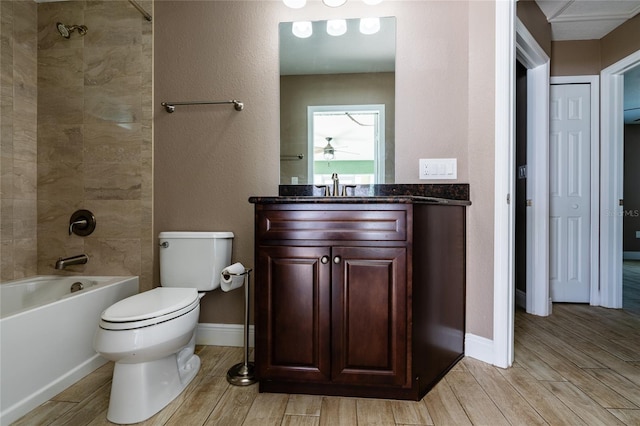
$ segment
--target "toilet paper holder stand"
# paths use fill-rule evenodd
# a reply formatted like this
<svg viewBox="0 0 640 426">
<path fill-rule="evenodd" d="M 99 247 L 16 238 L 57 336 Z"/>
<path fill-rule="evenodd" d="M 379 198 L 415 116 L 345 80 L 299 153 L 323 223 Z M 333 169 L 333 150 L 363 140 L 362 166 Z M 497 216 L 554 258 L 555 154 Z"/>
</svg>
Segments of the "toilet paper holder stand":
<svg viewBox="0 0 640 426">
<path fill-rule="evenodd" d="M 250 284 L 250 274 L 252 270 L 251 268 L 245 268 L 245 271 L 241 273 L 229 273 L 229 275 L 236 276 L 244 276 L 245 301 L 244 306 L 245 313 L 244 318 L 244 361 L 235 365 L 230 368 L 227 373 L 227 380 L 230 384 L 240 386 L 247 386 L 256 383 L 255 372 L 255 367 L 254 363 L 248 361 L 249 357 L 249 317 L 250 311 L 249 306 Z"/>
</svg>

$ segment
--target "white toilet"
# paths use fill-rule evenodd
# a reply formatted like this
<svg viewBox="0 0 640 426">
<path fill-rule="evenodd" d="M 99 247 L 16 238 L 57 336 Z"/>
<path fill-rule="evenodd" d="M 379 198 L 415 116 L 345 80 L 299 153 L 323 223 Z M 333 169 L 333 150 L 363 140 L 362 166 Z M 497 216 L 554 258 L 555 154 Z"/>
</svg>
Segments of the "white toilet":
<svg viewBox="0 0 640 426">
<path fill-rule="evenodd" d="M 195 344 L 195 331 L 199 316 L 199 300 L 205 294 L 200 292 L 214 290 L 220 286 L 220 276 L 223 269 L 230 264 L 233 232 L 160 232 L 159 240 L 160 287 L 121 300 L 104 311 L 94 338 L 94 348 L 102 357 L 115 362 L 107 419 L 113 423 L 128 424 L 142 421 L 154 415 L 180 394 L 195 376 L 200 366 L 200 358 L 194 354 Z"/>
</svg>

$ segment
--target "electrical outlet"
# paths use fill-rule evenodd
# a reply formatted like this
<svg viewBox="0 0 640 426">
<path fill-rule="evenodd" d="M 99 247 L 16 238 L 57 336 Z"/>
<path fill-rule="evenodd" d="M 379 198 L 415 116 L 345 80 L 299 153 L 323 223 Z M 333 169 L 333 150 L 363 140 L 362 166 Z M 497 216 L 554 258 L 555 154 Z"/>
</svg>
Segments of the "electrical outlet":
<svg viewBox="0 0 640 426">
<path fill-rule="evenodd" d="M 419 179 L 432 179 L 436 180 L 451 179 L 457 179 L 457 158 L 439 158 L 437 159 L 419 159 Z"/>
</svg>

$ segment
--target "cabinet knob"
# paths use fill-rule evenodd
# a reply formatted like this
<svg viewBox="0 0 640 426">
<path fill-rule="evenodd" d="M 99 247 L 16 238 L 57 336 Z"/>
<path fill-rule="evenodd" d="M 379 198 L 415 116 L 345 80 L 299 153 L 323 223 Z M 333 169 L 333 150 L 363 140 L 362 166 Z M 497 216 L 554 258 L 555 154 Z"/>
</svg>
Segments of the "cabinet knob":
<svg viewBox="0 0 640 426">
<path fill-rule="evenodd" d="M 325 255 L 326 256 L 322 256 L 322 258 L 320 260 L 322 264 L 327 264 L 329 261 L 329 257 Z"/>
<path fill-rule="evenodd" d="M 333 262 L 336 264 L 339 264 L 341 262 L 341 258 L 340 256 L 336 256 L 333 258 Z"/>
</svg>

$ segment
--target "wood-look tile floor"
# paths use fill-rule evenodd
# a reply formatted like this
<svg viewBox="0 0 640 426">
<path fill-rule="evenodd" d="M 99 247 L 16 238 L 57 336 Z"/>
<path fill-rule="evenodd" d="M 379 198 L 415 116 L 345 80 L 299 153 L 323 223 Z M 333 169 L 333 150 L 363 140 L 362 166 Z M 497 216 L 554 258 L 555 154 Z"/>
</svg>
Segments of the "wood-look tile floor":
<svg viewBox="0 0 640 426">
<path fill-rule="evenodd" d="M 570 304 L 554 304 L 552 316 L 541 318 L 517 311 L 515 329 L 515 362 L 512 368 L 500 369 L 466 357 L 452 369 L 438 385 L 419 402 L 301 395 L 258 393 L 257 386 L 239 387 L 229 385 L 224 377 L 228 368 L 242 359 L 242 348 L 205 346 L 197 348 L 202 360 L 202 370 L 185 391 L 164 409 L 140 425 L 260 425 L 324 425 L 328 426 L 405 425 L 640 425 L 640 310 L 617 310 Z M 110 362 L 17 421 L 13 425 L 110 425 L 106 419 L 112 367 Z"/>
</svg>

